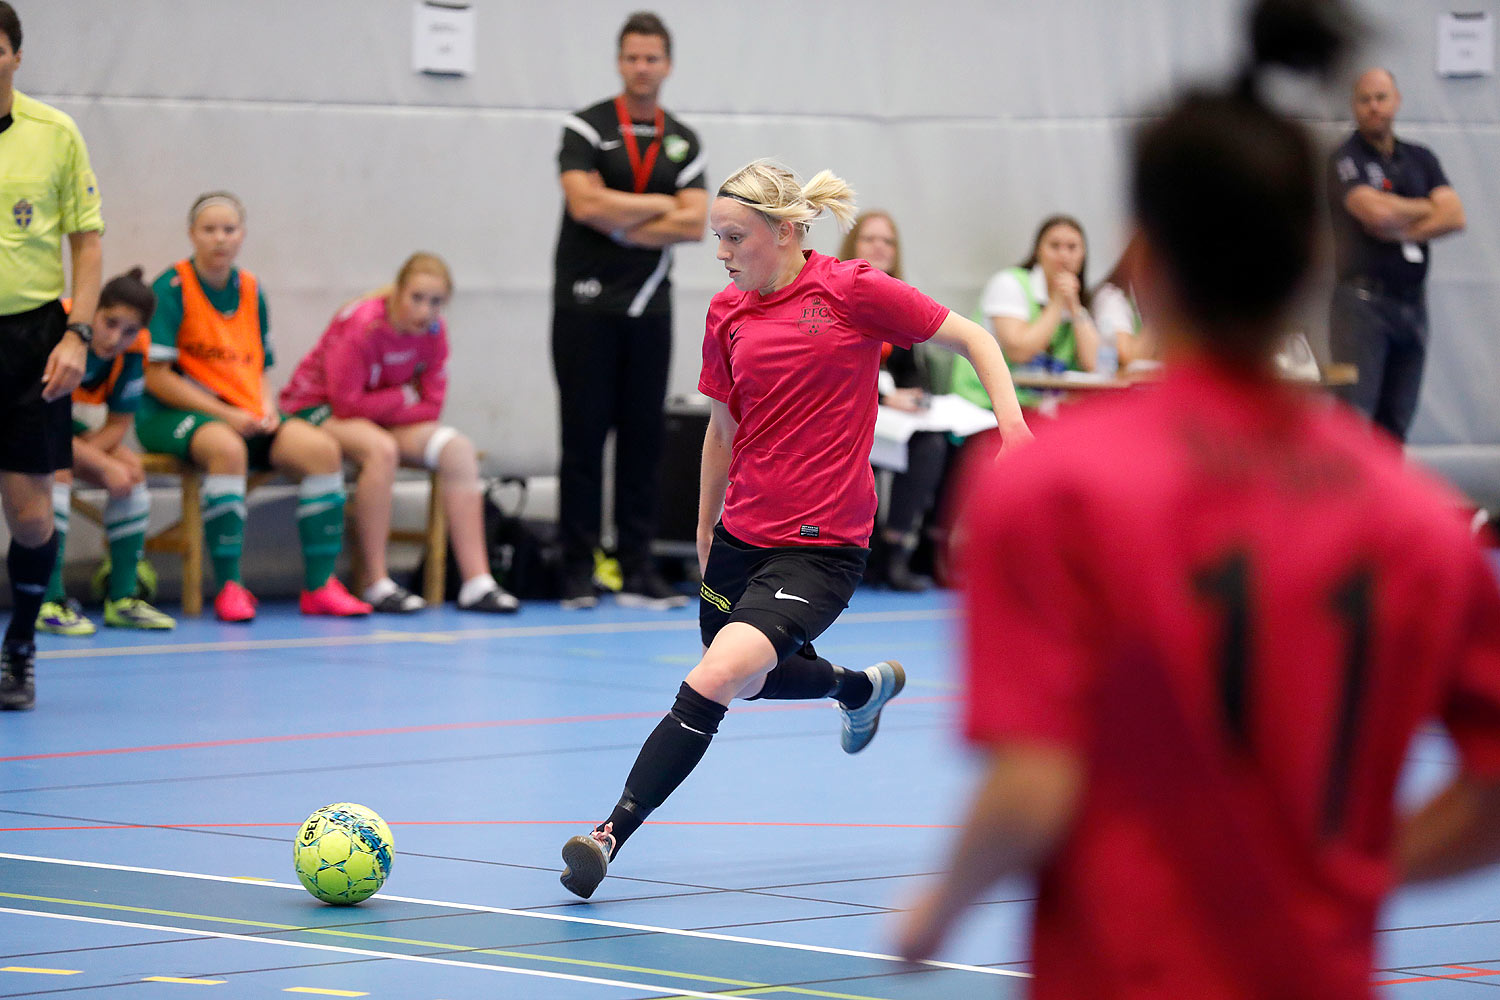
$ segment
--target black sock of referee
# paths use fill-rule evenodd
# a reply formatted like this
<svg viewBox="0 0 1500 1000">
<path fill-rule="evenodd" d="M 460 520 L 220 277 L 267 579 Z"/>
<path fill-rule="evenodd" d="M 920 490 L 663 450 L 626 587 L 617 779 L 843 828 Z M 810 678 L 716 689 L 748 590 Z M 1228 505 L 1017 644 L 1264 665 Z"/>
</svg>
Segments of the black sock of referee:
<svg viewBox="0 0 1500 1000">
<path fill-rule="evenodd" d="M 58 543 L 57 535 L 54 531 L 40 547 L 25 547 L 12 537 L 7 557 L 7 566 L 12 592 L 12 616 L 5 634 L 5 645 L 34 642 L 35 623 L 56 558 Z"/>
<path fill-rule="evenodd" d="M 728 709 L 702 695 L 683 682 L 673 707 L 647 739 L 627 777 L 623 794 L 607 821 L 613 825 L 611 831 L 615 839 L 615 854 L 624 843 L 688 776 L 702 758 Z"/>
<path fill-rule="evenodd" d="M 873 692 L 873 685 L 863 670 L 851 670 L 835 665 L 820 656 L 809 658 L 795 654 L 767 673 L 760 692 L 748 700 L 808 700 L 832 697 L 848 708 L 856 708 L 866 703 Z"/>
</svg>

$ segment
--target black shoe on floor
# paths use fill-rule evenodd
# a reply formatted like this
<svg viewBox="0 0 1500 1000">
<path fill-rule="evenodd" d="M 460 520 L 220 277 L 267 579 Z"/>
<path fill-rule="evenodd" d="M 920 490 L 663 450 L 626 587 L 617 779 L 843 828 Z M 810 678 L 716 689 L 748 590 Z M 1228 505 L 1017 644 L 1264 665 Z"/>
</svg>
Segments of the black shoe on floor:
<svg viewBox="0 0 1500 1000">
<path fill-rule="evenodd" d="M 653 571 L 648 570 L 629 574 L 625 578 L 621 589 L 616 596 L 616 602 L 619 606 L 654 610 L 667 610 L 687 606 L 688 597 L 671 587 Z"/>
<path fill-rule="evenodd" d="M 368 601 L 375 613 L 390 614 L 409 614 L 425 609 L 426 601 L 421 597 L 396 584 L 393 590 L 387 592 L 377 600 Z"/>
<path fill-rule="evenodd" d="M 885 581 L 891 590 L 901 592 L 918 593 L 927 591 L 933 586 L 932 578 L 915 573 L 911 568 L 911 550 L 903 548 L 892 549 L 889 560 L 885 568 Z"/>
<path fill-rule="evenodd" d="M 598 605 L 598 599 L 592 577 L 592 566 L 580 571 L 567 573 L 563 582 L 560 605 L 562 609 L 573 610 L 592 609 Z"/>
<path fill-rule="evenodd" d="M 516 597 L 497 585 L 469 604 L 457 603 L 458 610 L 491 613 L 501 613 L 506 614 L 518 612 L 521 603 Z"/>
<path fill-rule="evenodd" d="M 32 710 L 35 704 L 34 670 L 35 644 L 30 642 L 5 645 L 0 651 L 0 710 Z"/>
</svg>

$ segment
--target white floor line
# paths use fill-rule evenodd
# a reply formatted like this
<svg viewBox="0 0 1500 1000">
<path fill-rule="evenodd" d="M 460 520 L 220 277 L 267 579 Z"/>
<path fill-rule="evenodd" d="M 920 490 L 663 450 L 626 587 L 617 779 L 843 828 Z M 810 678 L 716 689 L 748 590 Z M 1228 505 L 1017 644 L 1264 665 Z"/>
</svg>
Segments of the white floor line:
<svg viewBox="0 0 1500 1000">
<path fill-rule="evenodd" d="M 381 894 L 382 899 L 421 905 L 597 926 L 751 945 L 908 964 L 899 956 L 814 945 L 779 941 L 559 914 L 542 913 L 428 899 Z M 0 853 L 0 859 L 6 859 L 98 869 L 150 874 L 305 891 L 300 885 L 253 879 L 73 860 Z M 1016 978 L 1032 978 L 1028 973 L 957 963 L 926 961 L 919 964 L 929 967 Z"/>
</svg>

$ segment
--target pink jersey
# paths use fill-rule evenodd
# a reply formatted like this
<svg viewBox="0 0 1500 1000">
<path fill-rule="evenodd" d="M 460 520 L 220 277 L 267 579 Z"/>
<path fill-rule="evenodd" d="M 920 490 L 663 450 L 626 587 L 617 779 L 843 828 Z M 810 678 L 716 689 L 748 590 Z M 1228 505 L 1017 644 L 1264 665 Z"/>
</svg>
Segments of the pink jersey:
<svg viewBox="0 0 1500 1000">
<path fill-rule="evenodd" d="M 878 402 L 877 378 L 883 342 L 907 348 L 932 336 L 950 310 L 915 289 L 860 260 L 843 261 L 808 251 L 803 269 L 790 285 L 768 296 L 727 287 L 713 298 L 707 316 L 699 391 L 726 404 L 739 426 L 733 442 L 723 521 L 733 535 L 756 546 L 868 544 L 877 502 L 869 459 Z"/>
<path fill-rule="evenodd" d="M 1074 827 L 1040 878 L 1034 945 L 1034 998 L 1354 1000 L 1371 996 L 1373 934 L 1378 904 L 1391 884 L 1395 789 L 1411 736 L 1426 719 L 1440 717 L 1471 774 L 1500 776 L 1500 591 L 1452 495 L 1415 470 L 1353 415 L 1299 389 L 1227 375 L 1202 363 L 1173 370 L 1161 385 L 1081 407 L 1032 446 L 978 472 L 964 514 L 970 738 L 985 745 L 1046 744 L 1070 748 L 1085 762 L 1086 782 Z"/>
<path fill-rule="evenodd" d="M 282 411 L 288 413 L 327 403 L 337 419 L 363 417 L 385 427 L 436 420 L 442 409 L 447 384 L 446 369 L 448 350 L 445 324 L 441 318 L 426 334 L 404 334 L 391 327 L 386 297 L 377 295 L 351 303 L 334 318 L 311 351 L 303 358 L 278 400 Z"/>
</svg>

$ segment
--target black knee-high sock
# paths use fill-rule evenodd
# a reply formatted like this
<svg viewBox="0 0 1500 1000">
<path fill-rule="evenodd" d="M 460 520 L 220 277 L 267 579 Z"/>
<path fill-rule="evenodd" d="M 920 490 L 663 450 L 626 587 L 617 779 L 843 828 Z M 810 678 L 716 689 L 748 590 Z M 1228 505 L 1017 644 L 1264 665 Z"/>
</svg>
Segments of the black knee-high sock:
<svg viewBox="0 0 1500 1000">
<path fill-rule="evenodd" d="M 624 791 L 607 822 L 611 823 L 616 853 L 623 844 L 687 777 L 702 758 L 727 711 L 725 707 L 699 694 L 683 682 L 673 707 L 645 742 L 626 780 Z"/>
<path fill-rule="evenodd" d="M 13 599 L 12 616 L 5 634 L 5 643 L 9 645 L 34 641 L 35 621 L 40 609 L 57 554 L 57 536 L 54 531 L 40 547 L 25 547 L 13 538 L 10 543 L 7 559 L 7 566 Z"/>
<path fill-rule="evenodd" d="M 807 700 L 833 697 L 846 707 L 853 708 L 866 703 L 873 691 L 873 686 L 863 671 L 845 669 L 817 656 L 810 658 L 794 654 L 767 674 L 760 692 L 748 700 Z"/>
</svg>

